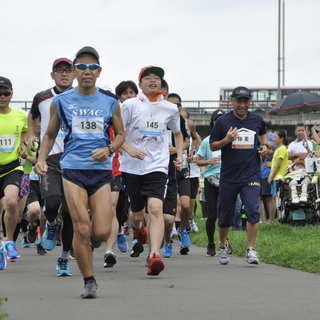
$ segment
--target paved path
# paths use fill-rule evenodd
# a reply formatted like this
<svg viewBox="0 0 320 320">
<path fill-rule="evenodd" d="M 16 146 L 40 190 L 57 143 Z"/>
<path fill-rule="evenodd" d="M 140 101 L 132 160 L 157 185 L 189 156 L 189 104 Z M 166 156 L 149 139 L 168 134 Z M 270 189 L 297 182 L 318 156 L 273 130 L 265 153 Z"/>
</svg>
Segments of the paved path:
<svg viewBox="0 0 320 320">
<path fill-rule="evenodd" d="M 34 246 L 23 249 L 19 247 L 21 258 L 16 263 L 9 262 L 5 270 L 0 271 L 0 297 L 8 297 L 8 301 L 2 305 L 2 309 L 9 314 L 9 320 L 30 320 L 39 319 L 52 320 L 87 319 L 174 320 L 246 319 L 286 319 L 312 320 L 320 318 L 320 275 L 307 273 L 265 264 L 257 266 L 248 265 L 242 257 L 232 257 L 229 265 L 223 266 L 219 264 L 217 257 L 206 257 L 204 248 L 192 246 L 188 256 L 178 255 L 178 242 L 174 242 L 175 257 L 165 260 L 166 269 L 157 277 L 146 276 L 145 260 L 147 256 L 145 252 L 138 258 L 130 258 L 129 253 L 121 253 L 115 250 L 119 262 L 113 268 L 107 269 L 102 268 L 105 245 L 94 251 L 94 264 L 95 276 L 99 286 L 97 300 L 80 300 L 80 295 L 83 290 L 83 281 L 75 261 L 71 261 L 72 277 L 56 277 L 55 264 L 60 248 L 56 248 L 46 256 L 38 257 Z"/>
</svg>

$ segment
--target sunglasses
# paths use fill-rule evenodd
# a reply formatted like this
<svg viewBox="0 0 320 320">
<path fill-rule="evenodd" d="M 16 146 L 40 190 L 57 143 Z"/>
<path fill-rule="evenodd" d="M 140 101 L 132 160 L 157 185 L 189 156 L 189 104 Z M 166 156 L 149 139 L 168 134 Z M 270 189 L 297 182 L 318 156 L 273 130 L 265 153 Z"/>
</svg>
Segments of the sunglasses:
<svg viewBox="0 0 320 320">
<path fill-rule="evenodd" d="M 85 69 L 89 68 L 89 70 L 95 70 L 99 68 L 101 66 L 98 64 L 90 64 L 78 63 L 74 65 L 77 69 L 82 70 L 87 70 Z"/>
<path fill-rule="evenodd" d="M 181 107 L 181 103 L 174 103 L 178 106 L 176 107 Z"/>
<path fill-rule="evenodd" d="M 13 92 L 0 92 L 0 97 L 3 95 L 6 97 L 10 96 L 12 93 Z"/>
<path fill-rule="evenodd" d="M 56 68 L 55 67 L 54 72 L 60 73 L 58 74 L 62 74 L 64 72 L 68 73 L 67 74 L 72 72 L 72 69 L 70 68 Z"/>
</svg>

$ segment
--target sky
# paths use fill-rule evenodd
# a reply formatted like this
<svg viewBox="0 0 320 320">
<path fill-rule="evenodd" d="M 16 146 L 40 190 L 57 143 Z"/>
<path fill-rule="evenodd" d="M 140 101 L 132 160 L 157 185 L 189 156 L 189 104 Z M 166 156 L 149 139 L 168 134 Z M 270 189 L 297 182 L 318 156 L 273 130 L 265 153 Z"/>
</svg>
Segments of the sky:
<svg viewBox="0 0 320 320">
<path fill-rule="evenodd" d="M 278 0 L 98 0 L 13 0 L 1 2 L 1 26 L 0 75 L 8 78 L 13 82 L 14 95 L 12 101 L 32 100 L 35 94 L 54 85 L 50 75 L 53 61 L 60 57 L 74 58 L 76 52 L 84 46 L 92 46 L 99 52 L 102 72 L 96 85 L 107 86 L 113 91 L 119 82 L 126 80 L 132 80 L 136 82 L 141 68 L 150 65 L 161 66 L 165 71 L 165 78 L 169 84 L 171 92 L 177 93 L 185 100 L 219 100 L 219 88 L 240 86 L 253 87 L 277 87 L 278 81 Z M 285 0 L 285 86 L 320 86 L 320 43 L 319 39 L 320 21 L 319 17 L 320 7 L 320 0 Z"/>
</svg>

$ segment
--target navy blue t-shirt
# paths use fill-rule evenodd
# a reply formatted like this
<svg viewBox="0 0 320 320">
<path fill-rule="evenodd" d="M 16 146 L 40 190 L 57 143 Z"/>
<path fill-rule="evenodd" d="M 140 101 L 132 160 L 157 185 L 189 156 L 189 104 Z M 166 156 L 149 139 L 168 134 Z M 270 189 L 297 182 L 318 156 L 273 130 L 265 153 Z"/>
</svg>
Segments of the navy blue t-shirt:
<svg viewBox="0 0 320 320">
<path fill-rule="evenodd" d="M 246 118 L 242 120 L 234 116 L 233 110 L 217 119 L 210 136 L 210 143 L 224 139 L 231 126 L 243 132 L 242 138 L 237 139 L 235 142 L 239 144 L 232 146 L 232 142 L 226 145 L 221 149 L 221 159 L 222 163 L 221 168 L 221 181 L 233 183 L 260 181 L 261 175 L 261 159 L 258 153 L 258 149 L 260 145 L 258 138 L 259 135 L 263 135 L 267 132 L 263 118 L 259 115 L 249 112 L 248 113 Z M 247 139 L 246 135 L 253 137 L 252 140 Z M 240 139 L 243 139 L 243 143 L 240 143 Z"/>
</svg>

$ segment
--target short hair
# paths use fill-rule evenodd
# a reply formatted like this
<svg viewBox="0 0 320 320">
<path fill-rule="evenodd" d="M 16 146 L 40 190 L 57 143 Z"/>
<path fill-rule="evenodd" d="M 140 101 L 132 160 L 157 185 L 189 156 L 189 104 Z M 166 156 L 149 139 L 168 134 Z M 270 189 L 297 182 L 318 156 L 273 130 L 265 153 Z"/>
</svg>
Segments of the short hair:
<svg viewBox="0 0 320 320">
<path fill-rule="evenodd" d="M 295 127 L 295 129 L 298 127 L 302 126 L 305 127 L 305 124 L 301 122 L 299 123 L 297 123 Z"/>
<path fill-rule="evenodd" d="M 268 131 L 272 129 L 272 124 L 271 120 L 267 119 L 264 119 L 265 124 L 265 128 L 266 127 Z"/>
<path fill-rule="evenodd" d="M 161 79 L 161 89 L 165 89 L 168 94 L 169 91 L 169 86 L 166 80 L 165 79 Z"/>
<path fill-rule="evenodd" d="M 136 96 L 138 93 L 138 88 L 136 84 L 133 81 L 129 80 L 127 81 L 123 81 L 119 83 L 115 89 L 115 93 L 120 97 L 126 90 L 130 88 L 131 89 L 135 92 Z"/>
<path fill-rule="evenodd" d="M 170 93 L 168 96 L 168 100 L 170 98 L 175 98 L 179 99 L 180 104 L 181 102 L 182 101 L 180 96 L 178 94 L 174 93 Z"/>
</svg>

